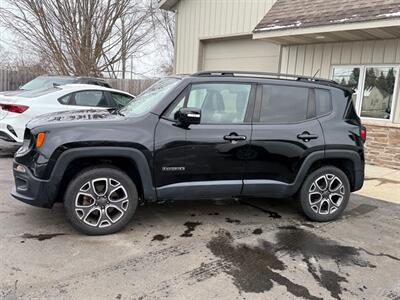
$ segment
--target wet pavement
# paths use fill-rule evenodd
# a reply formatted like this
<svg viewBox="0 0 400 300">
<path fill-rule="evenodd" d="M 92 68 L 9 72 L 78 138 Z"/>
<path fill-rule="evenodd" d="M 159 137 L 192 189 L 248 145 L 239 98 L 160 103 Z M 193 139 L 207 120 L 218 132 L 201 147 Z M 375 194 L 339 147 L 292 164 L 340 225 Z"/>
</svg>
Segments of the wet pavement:
<svg viewBox="0 0 400 300">
<path fill-rule="evenodd" d="M 10 155 L 4 155 L 0 160 L 0 298 L 16 299 L 48 298 L 67 299 L 166 299 L 291 299 L 295 298 L 312 299 L 400 299 L 400 205 L 376 200 L 354 194 L 344 215 L 339 221 L 328 223 L 311 223 L 297 212 L 295 203 L 291 200 L 246 200 L 239 202 L 190 201 L 148 205 L 139 208 L 136 215 L 127 228 L 118 234 L 100 237 L 90 237 L 78 234 L 64 219 L 62 205 L 57 205 L 51 210 L 32 207 L 14 200 L 9 194 L 12 184 Z"/>
</svg>

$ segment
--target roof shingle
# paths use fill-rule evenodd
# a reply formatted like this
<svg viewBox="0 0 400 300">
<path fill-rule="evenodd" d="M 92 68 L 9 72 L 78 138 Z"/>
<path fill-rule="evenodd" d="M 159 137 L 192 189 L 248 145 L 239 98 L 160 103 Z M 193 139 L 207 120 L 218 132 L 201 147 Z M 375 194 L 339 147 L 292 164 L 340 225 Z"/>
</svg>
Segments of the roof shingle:
<svg viewBox="0 0 400 300">
<path fill-rule="evenodd" d="M 254 30 L 254 32 L 272 31 L 279 30 L 309 27 L 317 26 L 332 25 L 371 21 L 392 18 L 399 18 L 400 25 L 400 0 L 306 0 L 277 0 L 270 10 L 259 23 Z"/>
</svg>

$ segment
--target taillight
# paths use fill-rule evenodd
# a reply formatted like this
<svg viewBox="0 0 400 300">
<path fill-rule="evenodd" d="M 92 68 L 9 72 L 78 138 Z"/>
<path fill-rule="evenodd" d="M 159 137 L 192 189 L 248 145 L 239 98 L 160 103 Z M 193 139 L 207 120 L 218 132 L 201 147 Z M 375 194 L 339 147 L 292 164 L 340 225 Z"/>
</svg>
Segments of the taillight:
<svg viewBox="0 0 400 300">
<path fill-rule="evenodd" d="M 22 113 L 26 111 L 29 107 L 29 106 L 13 104 L 4 104 L 0 103 L 0 108 L 1 106 L 2 110 L 8 111 L 14 113 Z"/>
<path fill-rule="evenodd" d="M 367 131 L 365 127 L 363 125 L 360 130 L 360 135 L 363 142 L 364 143 L 365 143 L 367 136 Z"/>
</svg>

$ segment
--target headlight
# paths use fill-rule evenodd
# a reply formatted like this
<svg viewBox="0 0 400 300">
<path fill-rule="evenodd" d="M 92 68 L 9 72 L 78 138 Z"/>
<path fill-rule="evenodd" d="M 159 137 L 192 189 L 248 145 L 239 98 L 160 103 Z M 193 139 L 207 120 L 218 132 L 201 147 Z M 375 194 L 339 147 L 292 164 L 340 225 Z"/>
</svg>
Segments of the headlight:
<svg viewBox="0 0 400 300">
<path fill-rule="evenodd" d="M 29 129 L 26 129 L 24 134 L 24 138 L 22 146 L 19 148 L 16 154 L 19 156 L 23 155 L 30 151 L 33 145 L 33 137 L 31 134 Z"/>
<path fill-rule="evenodd" d="M 22 173 L 26 173 L 26 169 L 25 166 L 18 164 L 14 167 L 15 172 L 16 171 Z"/>
</svg>

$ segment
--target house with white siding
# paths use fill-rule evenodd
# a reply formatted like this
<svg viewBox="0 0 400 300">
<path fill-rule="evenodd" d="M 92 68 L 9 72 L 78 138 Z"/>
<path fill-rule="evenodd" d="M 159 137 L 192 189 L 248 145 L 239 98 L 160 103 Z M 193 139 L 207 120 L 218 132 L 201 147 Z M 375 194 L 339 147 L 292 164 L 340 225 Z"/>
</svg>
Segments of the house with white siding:
<svg viewBox="0 0 400 300">
<path fill-rule="evenodd" d="M 313 76 L 331 79 L 355 89 L 354 100 L 357 111 L 368 130 L 367 159 L 369 163 L 387 166 L 400 169 L 400 0 L 338 0 L 334 1 L 318 0 L 160 0 L 159 4 L 162 9 L 176 11 L 176 30 L 175 73 L 191 73 L 203 70 L 228 70 L 272 72 Z"/>
</svg>

